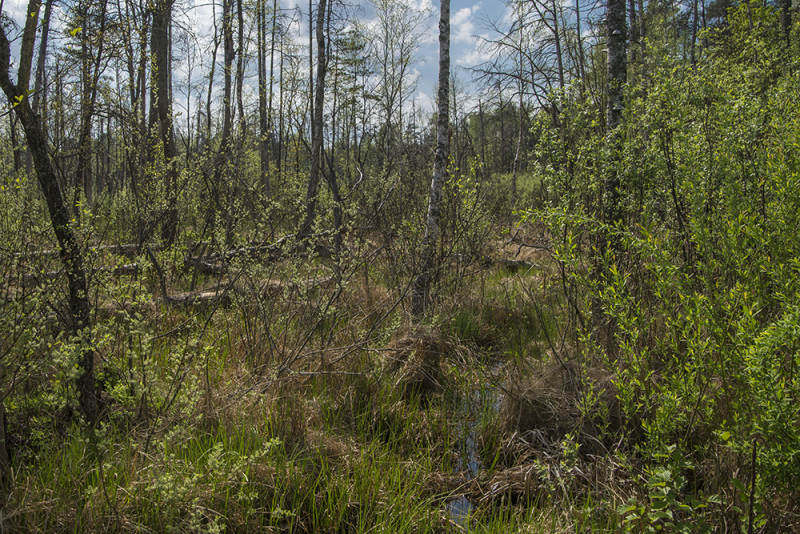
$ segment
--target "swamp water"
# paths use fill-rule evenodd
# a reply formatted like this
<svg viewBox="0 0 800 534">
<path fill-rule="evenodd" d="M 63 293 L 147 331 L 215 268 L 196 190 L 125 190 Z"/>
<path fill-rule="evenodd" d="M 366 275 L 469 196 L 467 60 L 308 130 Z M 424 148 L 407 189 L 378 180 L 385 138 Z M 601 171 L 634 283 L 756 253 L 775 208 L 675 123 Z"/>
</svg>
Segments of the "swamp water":
<svg viewBox="0 0 800 534">
<path fill-rule="evenodd" d="M 500 396 L 494 383 L 494 378 L 488 377 L 486 384 L 482 387 L 473 389 L 470 394 L 463 399 L 457 411 L 461 420 L 459 424 L 458 439 L 459 454 L 454 463 L 454 470 L 465 474 L 469 482 L 475 479 L 484 467 L 478 447 L 478 437 L 482 415 L 487 414 L 496 417 L 500 401 Z M 467 496 L 462 494 L 456 496 L 446 504 L 446 511 L 451 520 L 463 528 L 465 532 L 472 532 L 474 526 L 471 516 L 473 506 Z"/>
</svg>

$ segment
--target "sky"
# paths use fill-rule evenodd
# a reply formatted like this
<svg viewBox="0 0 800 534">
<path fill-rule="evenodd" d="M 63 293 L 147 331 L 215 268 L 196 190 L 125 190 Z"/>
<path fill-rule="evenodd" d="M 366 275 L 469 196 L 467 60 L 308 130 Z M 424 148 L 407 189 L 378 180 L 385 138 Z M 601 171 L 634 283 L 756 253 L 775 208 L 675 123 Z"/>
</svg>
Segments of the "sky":
<svg viewBox="0 0 800 534">
<path fill-rule="evenodd" d="M 451 76 L 455 75 L 468 85 L 471 93 L 475 89 L 470 82 L 474 76 L 467 69 L 489 60 L 482 38 L 489 38 L 491 32 L 486 27 L 486 21 L 502 18 L 505 11 L 505 4 L 498 0 L 451 0 Z M 439 11 L 436 5 L 435 22 L 430 32 L 430 37 L 424 46 L 421 56 L 428 59 L 420 67 L 421 78 L 418 87 L 417 97 L 419 105 L 433 107 L 434 103 L 433 95 L 438 78 L 438 23 Z"/>
<path fill-rule="evenodd" d="M 475 92 L 476 88 L 471 82 L 473 76 L 467 69 L 475 66 L 488 59 L 480 38 L 491 35 L 487 21 L 497 21 L 503 19 L 506 9 L 503 0 L 451 0 L 451 75 L 457 76 L 466 92 Z M 431 14 L 422 30 L 421 44 L 417 55 L 418 59 L 412 68 L 418 78 L 414 99 L 417 109 L 426 112 L 433 112 L 438 74 L 438 33 L 439 5 L 437 0 L 393 0 L 400 2 L 407 2 L 416 7 L 426 9 Z M 181 23 L 194 30 L 199 37 L 198 43 L 209 42 L 214 11 L 209 0 L 177 0 L 182 6 Z M 308 46 L 308 24 L 307 20 L 308 0 L 281 0 L 284 9 L 290 11 L 298 6 L 303 13 L 292 29 L 295 38 L 301 45 Z M 28 0 L 3 0 L 3 10 L 21 25 Z M 358 0 L 363 5 L 353 10 L 354 15 L 366 23 L 374 16 L 367 0 Z M 55 39 L 64 34 L 57 31 L 59 14 L 56 10 L 51 28 L 55 30 L 51 35 Z M 215 0 L 217 18 L 221 14 L 220 0 Z M 200 78 L 200 73 L 198 69 L 193 76 Z M 221 62 L 221 51 L 217 59 Z"/>
<path fill-rule="evenodd" d="M 496 22 L 506 17 L 506 6 L 503 0 L 451 0 L 451 37 L 450 41 L 451 53 L 451 76 L 456 75 L 463 83 L 466 90 L 473 94 L 478 88 L 471 82 L 473 75 L 467 70 L 489 59 L 485 47 L 481 46 L 484 38 L 493 36 L 489 22 Z M 427 9 L 430 13 L 423 35 L 414 69 L 418 74 L 417 89 L 414 96 L 418 109 L 433 112 L 435 108 L 435 95 L 438 76 L 439 45 L 438 38 L 439 5 L 438 0 L 395 0 L 408 2 L 420 9 Z M 359 10 L 361 20 L 367 24 L 373 15 L 367 0 L 360 0 L 362 4 Z M 298 38 L 301 43 L 308 43 L 307 21 L 303 19 L 298 26 Z M 297 0 L 282 0 L 285 8 L 291 9 L 298 5 Z M 308 0 L 300 0 L 299 6 L 305 14 L 308 8 Z"/>
</svg>

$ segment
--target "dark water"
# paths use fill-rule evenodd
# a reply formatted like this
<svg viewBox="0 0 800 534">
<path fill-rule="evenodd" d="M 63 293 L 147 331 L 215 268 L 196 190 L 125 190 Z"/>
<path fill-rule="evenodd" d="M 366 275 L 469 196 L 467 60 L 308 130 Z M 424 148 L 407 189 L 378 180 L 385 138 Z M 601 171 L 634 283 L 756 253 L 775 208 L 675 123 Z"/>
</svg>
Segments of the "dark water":
<svg viewBox="0 0 800 534">
<path fill-rule="evenodd" d="M 480 415 L 489 408 L 496 413 L 499 403 L 499 396 L 494 386 L 488 385 L 484 387 L 473 390 L 469 396 L 465 398 L 460 410 L 462 418 L 459 430 L 459 444 L 460 454 L 454 466 L 455 471 L 464 472 L 470 481 L 477 477 L 483 468 L 483 464 L 478 450 L 478 436 Z M 467 532 L 472 531 L 472 522 L 470 517 L 473 509 L 472 504 L 465 495 L 459 495 L 446 504 L 446 510 L 451 520 L 462 527 Z"/>
</svg>

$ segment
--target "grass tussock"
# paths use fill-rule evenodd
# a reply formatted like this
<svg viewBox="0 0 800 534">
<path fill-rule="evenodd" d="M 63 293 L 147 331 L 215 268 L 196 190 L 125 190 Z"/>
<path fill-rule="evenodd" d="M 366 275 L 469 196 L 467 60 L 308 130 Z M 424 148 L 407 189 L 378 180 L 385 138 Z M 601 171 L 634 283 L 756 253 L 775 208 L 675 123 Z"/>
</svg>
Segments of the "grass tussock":
<svg viewBox="0 0 800 534">
<path fill-rule="evenodd" d="M 503 388 L 504 394 L 499 409 L 498 430 L 502 439 L 516 434 L 537 433 L 542 439 L 558 442 L 568 435 L 579 435 L 583 449 L 594 454 L 605 453 L 613 444 L 609 441 L 623 430 L 616 387 L 614 383 L 615 375 L 601 368 L 582 369 L 576 362 L 559 360 L 543 365 L 526 378 L 510 373 Z"/>
<path fill-rule="evenodd" d="M 415 331 L 406 333 L 392 343 L 386 352 L 389 372 L 396 377 L 395 387 L 402 392 L 403 397 L 408 399 L 415 395 L 419 395 L 426 398 L 443 391 L 445 376 L 443 370 L 443 363 L 455 353 L 454 348 L 451 342 L 444 338 L 425 331 Z"/>
<path fill-rule="evenodd" d="M 488 249 L 517 263 L 495 262 L 441 281 L 436 310 L 423 324 L 410 327 L 402 305 L 406 296 L 394 280 L 390 254 L 372 249 L 361 258 L 332 264 L 331 256 L 286 258 L 269 265 L 244 264 L 215 280 L 198 276 L 196 286 L 180 268 L 170 268 L 169 294 L 208 292 L 227 295 L 185 305 L 158 300 L 160 281 L 152 273 L 132 283 L 122 299 L 97 295 L 114 313 L 97 316 L 97 365 L 104 411 L 100 422 L 93 430 L 79 424 L 72 406 L 62 402 L 67 367 L 37 344 L 38 365 L 27 373 L 25 386 L 7 399 L 9 440 L 14 450 L 14 480 L 5 497 L 2 530 L 12 532 L 296 532 L 551 532 L 636 530 L 617 509 L 632 499 L 648 503 L 647 481 L 656 476 L 629 445 L 641 439 L 640 422 L 623 418 L 617 372 L 582 364 L 579 341 L 569 333 L 576 320 L 558 282 L 558 266 L 530 228 Z M 742 456 L 731 453 L 720 465 L 697 463 L 679 474 L 686 480 L 701 481 L 743 506 L 742 495 L 729 492 L 722 478 L 743 472 Z M 692 427 L 697 430 L 712 414 L 701 413 Z"/>
</svg>

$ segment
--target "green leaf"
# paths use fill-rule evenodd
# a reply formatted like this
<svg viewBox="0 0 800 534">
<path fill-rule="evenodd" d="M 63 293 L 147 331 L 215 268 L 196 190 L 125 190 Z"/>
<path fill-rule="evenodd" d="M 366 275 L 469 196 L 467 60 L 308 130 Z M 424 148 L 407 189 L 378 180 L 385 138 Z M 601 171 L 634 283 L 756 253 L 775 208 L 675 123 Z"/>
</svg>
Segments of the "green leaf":
<svg viewBox="0 0 800 534">
<path fill-rule="evenodd" d="M 80 32 L 82 31 L 82 27 L 77 27 L 70 31 L 70 35 L 74 37 L 75 36 Z"/>
</svg>

